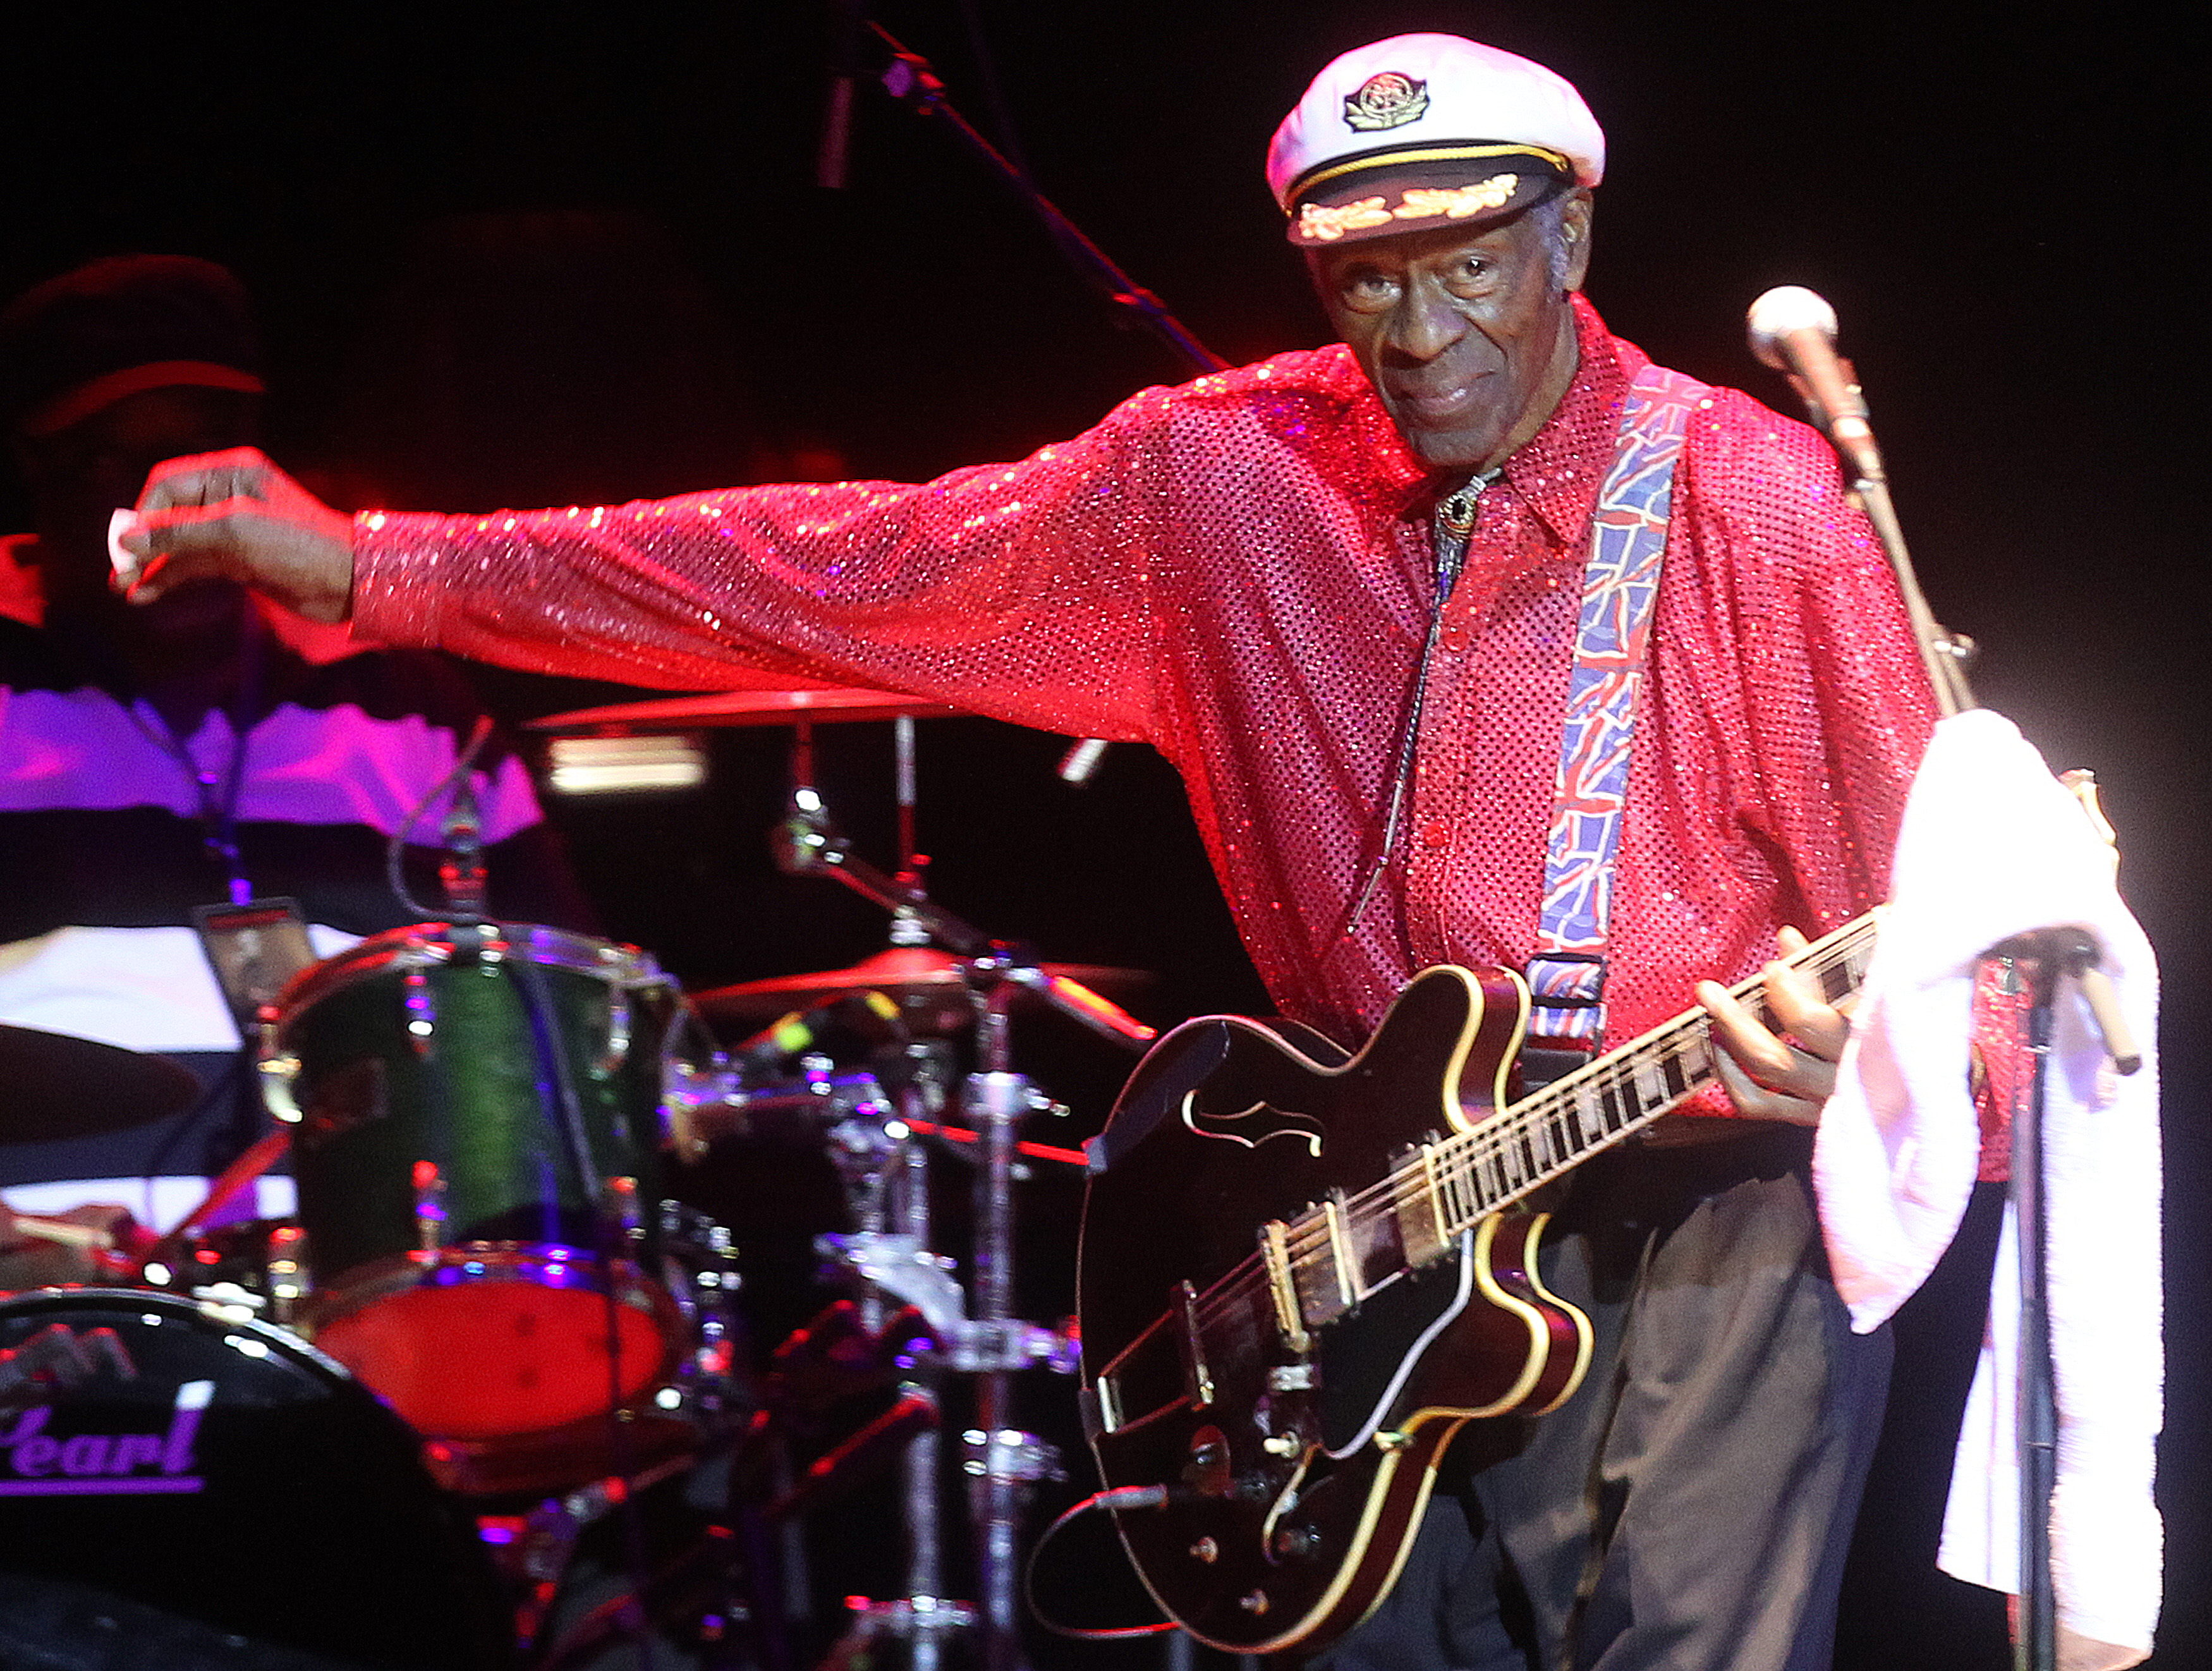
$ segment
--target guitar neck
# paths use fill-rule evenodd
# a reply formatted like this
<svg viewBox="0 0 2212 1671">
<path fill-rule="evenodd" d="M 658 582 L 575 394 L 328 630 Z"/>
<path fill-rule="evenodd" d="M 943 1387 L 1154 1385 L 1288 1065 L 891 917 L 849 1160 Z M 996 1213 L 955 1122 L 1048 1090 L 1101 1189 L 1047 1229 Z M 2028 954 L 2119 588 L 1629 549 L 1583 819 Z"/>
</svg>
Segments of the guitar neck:
<svg viewBox="0 0 2212 1671">
<path fill-rule="evenodd" d="M 1719 1075 L 1711 1017 L 1699 1008 L 1686 1011 L 1501 1112 L 1498 1115 L 1431 1149 L 1413 1171 L 1434 1174 L 1449 1233 L 1452 1237 L 1644 1127 Z M 1875 920 L 1870 913 L 1828 934 L 1790 961 L 1813 976 L 1827 1002 L 1834 1003 L 1857 991 L 1874 945 Z M 1764 1024 L 1773 1021 L 1761 978 L 1753 976 L 1730 991 Z"/>
<path fill-rule="evenodd" d="M 1287 1224 L 1279 1258 L 1307 1324 L 1328 1322 L 1403 1273 L 1443 1255 L 1462 1234 L 1602 1151 L 1616 1145 L 1717 1078 L 1718 1048 L 1704 1010 L 1689 1010 L 1465 1131 L 1427 1145 L 1375 1187 L 1323 1205 Z M 1789 962 L 1812 975 L 1826 1000 L 1834 1003 L 1857 991 L 1873 950 L 1876 919 L 1869 913 L 1821 938 Z M 1754 976 L 1731 987 L 1732 993 L 1764 1023 L 1772 1020 L 1760 978 Z"/>
</svg>

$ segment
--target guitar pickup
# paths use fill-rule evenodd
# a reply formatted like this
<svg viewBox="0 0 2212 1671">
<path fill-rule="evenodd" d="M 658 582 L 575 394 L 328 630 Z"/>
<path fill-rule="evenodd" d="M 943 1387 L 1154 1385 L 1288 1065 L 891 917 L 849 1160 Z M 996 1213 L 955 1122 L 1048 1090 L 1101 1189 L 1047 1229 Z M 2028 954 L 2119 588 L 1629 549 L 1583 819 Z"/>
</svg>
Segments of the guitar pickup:
<svg viewBox="0 0 2212 1671">
<path fill-rule="evenodd" d="M 1263 1227 L 1261 1252 L 1279 1328 L 1285 1343 L 1292 1352 L 1303 1355 L 1311 1348 L 1311 1338 L 1305 1328 L 1302 1308 L 1292 1273 L 1287 1244 L 1287 1226 L 1279 1221 L 1270 1221 Z"/>
</svg>

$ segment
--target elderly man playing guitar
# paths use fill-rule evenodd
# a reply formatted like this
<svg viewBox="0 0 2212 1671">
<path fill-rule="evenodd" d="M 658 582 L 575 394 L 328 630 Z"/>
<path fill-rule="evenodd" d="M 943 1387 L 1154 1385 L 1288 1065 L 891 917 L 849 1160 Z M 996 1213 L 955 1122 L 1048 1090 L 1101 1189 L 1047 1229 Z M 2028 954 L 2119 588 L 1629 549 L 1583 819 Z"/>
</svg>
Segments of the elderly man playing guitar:
<svg viewBox="0 0 2212 1671">
<path fill-rule="evenodd" d="M 1154 1592 L 1202 1637 L 1250 1651 L 1328 1652 L 1338 1666 L 1811 1668 L 1826 1663 L 1839 1568 L 1887 1388 L 1887 1340 L 1852 1334 L 1825 1268 L 1806 1173 L 1810 1133 L 1844 1029 L 1826 985 L 1769 959 L 1872 905 L 1933 707 L 1887 567 L 1819 436 L 1746 398 L 1652 366 L 1583 299 L 1604 139 L 1572 87 L 1528 61 L 1449 36 L 1379 41 L 1329 64 L 1275 136 L 1268 178 L 1341 343 L 1134 396 L 1086 433 L 1016 464 L 963 470 L 923 486 L 866 483 L 730 490 L 648 504 L 471 517 L 331 513 L 251 453 L 179 460 L 155 473 L 131 538 L 138 597 L 227 575 L 368 636 L 567 674 L 712 686 L 734 666 L 909 691 L 1036 727 L 1153 744 L 1176 765 L 1251 955 L 1294 1033 L 1203 1030 L 1123 1099 L 1106 1151 L 1139 1176 L 1158 1140 L 1243 1166 L 1253 1212 L 1211 1268 L 1210 1196 L 1153 1208 L 1142 1295 L 1084 1295 L 1116 1341 L 1087 1346 L 1098 1445 L 1130 1546 Z M 1493 1386 L 1451 1388 L 1469 1295 L 1493 1301 L 1541 1361 Z M 1478 1115 L 1559 1094 L 1553 1115 L 1478 1152 Z M 1356 1072 L 1315 1038 L 1366 1036 L 1431 1036 L 1394 1066 L 1370 1048 Z M 1341 1320 L 1393 1322 L 1399 1346 L 1332 1351 Z M 1551 1222 L 1478 1212 L 1496 1199 L 1543 1186 Z M 1115 1471 L 1154 1431 L 1174 1436 L 1150 1476 Z M 1232 1288 L 1255 1308 L 1243 1345 L 1228 1338 Z M 1392 1000 L 1427 965 L 1505 971 L 1437 976 Z M 1678 1018 L 1694 993 L 1716 1024 Z"/>
</svg>

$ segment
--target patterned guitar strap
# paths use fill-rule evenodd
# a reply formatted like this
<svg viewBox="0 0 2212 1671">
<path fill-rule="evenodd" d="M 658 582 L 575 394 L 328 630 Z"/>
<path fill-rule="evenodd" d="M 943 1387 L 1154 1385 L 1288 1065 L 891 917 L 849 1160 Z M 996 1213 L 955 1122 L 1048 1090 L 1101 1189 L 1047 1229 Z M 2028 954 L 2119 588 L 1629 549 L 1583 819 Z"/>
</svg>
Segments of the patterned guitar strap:
<svg viewBox="0 0 2212 1671">
<path fill-rule="evenodd" d="M 1534 1000 L 1522 1066 L 1532 1086 L 1550 1081 L 1595 1054 L 1605 1032 L 1604 955 L 1636 717 L 1670 517 L 1674 476 L 1690 413 L 1711 396 L 1708 386 L 1659 367 L 1647 367 L 1633 378 L 1626 398 L 1612 466 L 1600 490 L 1593 518 L 1555 786 L 1535 956 L 1526 970 Z"/>
</svg>

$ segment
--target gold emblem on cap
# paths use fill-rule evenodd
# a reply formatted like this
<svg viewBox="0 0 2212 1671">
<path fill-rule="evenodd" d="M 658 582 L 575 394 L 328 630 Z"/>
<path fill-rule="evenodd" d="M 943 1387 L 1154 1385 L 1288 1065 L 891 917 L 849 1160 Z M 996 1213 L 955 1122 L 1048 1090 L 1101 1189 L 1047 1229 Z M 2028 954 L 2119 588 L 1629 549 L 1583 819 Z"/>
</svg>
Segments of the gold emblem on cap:
<svg viewBox="0 0 2212 1671">
<path fill-rule="evenodd" d="M 1520 182 L 1520 175 L 1507 172 L 1466 186 L 1449 188 L 1406 188 L 1395 206 L 1389 206 L 1382 196 L 1373 196 L 1334 207 L 1307 203 L 1299 207 L 1298 235 L 1315 241 L 1333 242 L 1351 232 L 1362 231 L 1401 221 L 1437 218 L 1462 219 L 1504 206 L 1511 198 Z"/>
<path fill-rule="evenodd" d="M 1425 82 L 1393 70 L 1375 74 L 1344 100 L 1344 120 L 1355 131 L 1370 131 L 1397 128 L 1419 119 L 1428 110 L 1430 102 Z"/>
<path fill-rule="evenodd" d="M 1396 219 L 1412 219 L 1439 216 L 1460 220 L 1504 205 L 1519 185 L 1520 175 L 1505 172 L 1470 185 L 1451 188 L 1407 188 L 1402 194 L 1400 204 L 1391 212 Z"/>
</svg>

